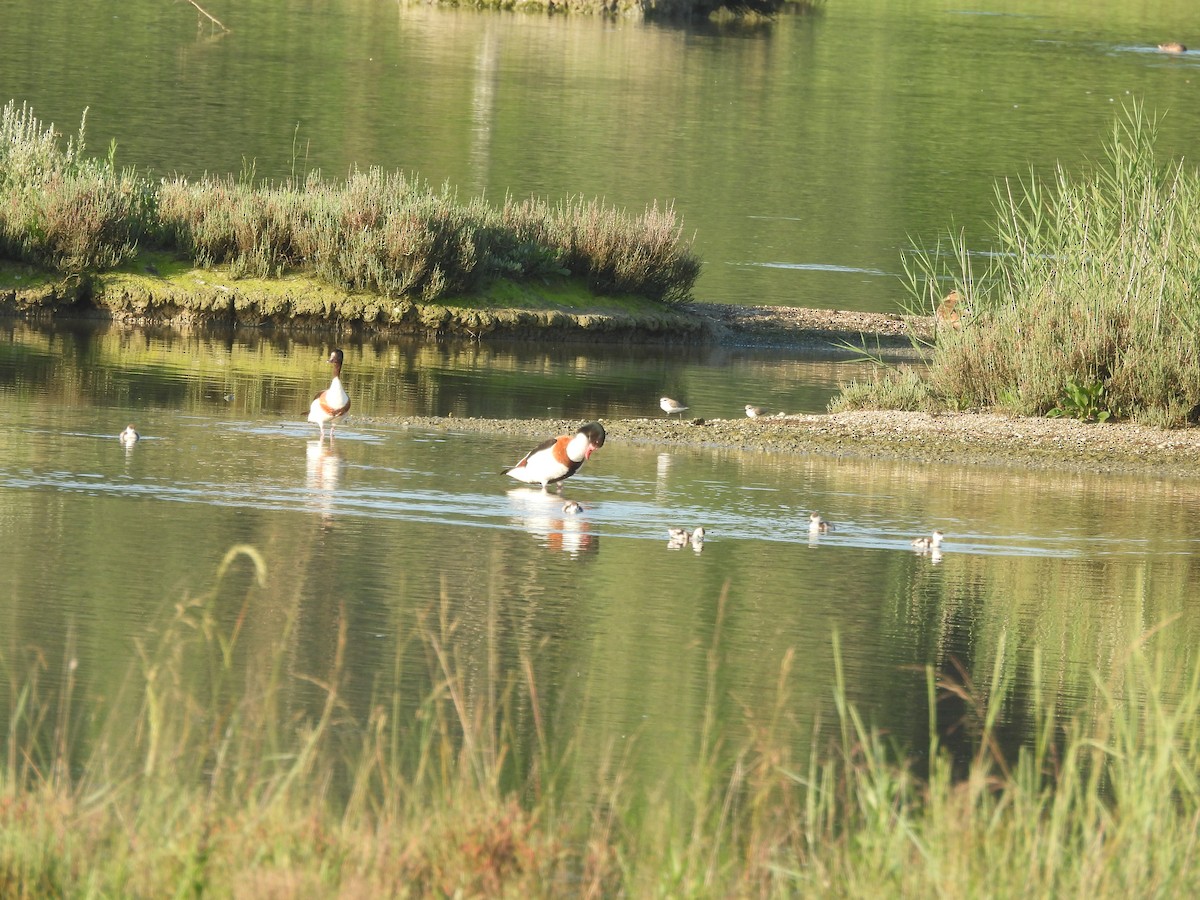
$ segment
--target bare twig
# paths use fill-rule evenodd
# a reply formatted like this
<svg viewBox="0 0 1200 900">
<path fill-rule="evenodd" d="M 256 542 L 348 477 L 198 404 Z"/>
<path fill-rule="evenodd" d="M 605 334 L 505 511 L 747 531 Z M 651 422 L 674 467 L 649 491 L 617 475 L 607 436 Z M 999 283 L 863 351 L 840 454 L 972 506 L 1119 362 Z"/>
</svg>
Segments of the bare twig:
<svg viewBox="0 0 1200 900">
<path fill-rule="evenodd" d="M 223 31 L 227 32 L 231 29 L 228 28 L 219 20 L 202 7 L 196 0 L 187 0 L 197 11 L 209 20 Z"/>
</svg>

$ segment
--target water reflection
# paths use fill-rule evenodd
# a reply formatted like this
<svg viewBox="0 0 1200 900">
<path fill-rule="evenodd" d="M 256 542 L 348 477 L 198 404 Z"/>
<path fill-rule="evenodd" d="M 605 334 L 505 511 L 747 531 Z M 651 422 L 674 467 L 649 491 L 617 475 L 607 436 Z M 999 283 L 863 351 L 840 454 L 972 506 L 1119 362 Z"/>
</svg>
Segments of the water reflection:
<svg viewBox="0 0 1200 900">
<path fill-rule="evenodd" d="M 594 533 L 586 512 L 580 504 L 555 492 L 530 487 L 510 489 L 507 493 L 510 509 L 510 521 L 530 534 L 546 549 L 564 552 L 572 557 L 599 552 L 600 536 Z M 578 511 L 571 512 L 565 507 L 572 502 L 580 506 Z"/>
<path fill-rule="evenodd" d="M 378 416 L 528 417 L 596 419 L 661 415 L 658 404 L 665 386 L 687 392 L 693 415 L 708 418 L 743 417 L 747 396 L 773 408 L 796 412 L 821 412 L 843 382 L 868 376 L 870 364 L 843 357 L 799 357 L 779 350 L 726 348 L 542 345 L 371 339 L 344 343 L 348 389 L 355 400 L 347 421 Z M 0 388 L 53 395 L 61 401 L 112 405 L 132 413 L 144 408 L 213 410 L 244 416 L 270 413 L 292 418 L 310 409 L 318 364 L 328 357 L 331 346 L 318 335 L 283 336 L 252 331 L 182 335 L 163 330 L 126 330 L 104 325 L 34 325 L 0 321 Z"/>
<path fill-rule="evenodd" d="M 310 505 L 319 513 L 322 520 L 327 525 L 332 524 L 336 490 L 339 483 L 343 462 L 341 452 L 332 444 L 319 439 L 306 443 L 306 487 L 308 491 Z"/>
</svg>

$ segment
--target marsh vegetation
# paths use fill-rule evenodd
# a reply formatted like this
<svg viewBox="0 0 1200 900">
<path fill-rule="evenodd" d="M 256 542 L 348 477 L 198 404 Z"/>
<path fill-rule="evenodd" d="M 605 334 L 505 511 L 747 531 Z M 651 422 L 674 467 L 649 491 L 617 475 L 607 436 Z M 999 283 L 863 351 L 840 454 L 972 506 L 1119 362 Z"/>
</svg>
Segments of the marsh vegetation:
<svg viewBox="0 0 1200 900">
<path fill-rule="evenodd" d="M 1116 119 L 1103 158 L 1078 174 L 1059 167 L 1050 180 L 1035 176 L 997 184 L 993 251 L 984 262 L 958 237 L 951 235 L 932 250 L 914 253 L 909 271 L 912 294 L 924 314 L 937 314 L 952 294 L 957 302 L 952 314 L 944 315 L 925 372 L 910 368 L 883 371 L 873 380 L 848 386 L 835 404 L 837 410 L 875 406 L 909 409 L 991 408 L 1022 415 L 1059 415 L 1094 421 L 1123 419 L 1154 426 L 1179 426 L 1194 420 L 1200 405 L 1200 363 L 1195 352 L 1195 336 L 1200 328 L 1200 173 L 1182 160 L 1164 163 L 1155 154 L 1156 120 L 1135 104 Z"/>
<path fill-rule="evenodd" d="M 652 205 L 639 215 L 630 215 L 599 200 L 568 198 L 558 202 L 507 197 L 498 208 L 479 198 L 463 202 L 449 185 L 435 190 L 416 177 L 374 169 L 352 172 L 343 183 L 329 182 L 316 173 L 281 184 L 259 184 L 251 168 L 241 176 L 155 179 L 132 168 L 118 168 L 113 147 L 104 158 L 88 157 L 85 146 L 86 114 L 77 135 L 64 143 L 26 107 L 9 102 L 0 117 L 0 257 L 63 273 L 101 271 L 132 263 L 144 249 L 159 249 L 199 267 L 219 267 L 232 278 L 281 276 L 300 271 L 345 291 L 428 302 L 469 295 L 496 279 L 519 283 L 578 279 L 594 294 L 636 296 L 671 305 L 688 300 L 700 269 L 671 206 Z"/>
</svg>

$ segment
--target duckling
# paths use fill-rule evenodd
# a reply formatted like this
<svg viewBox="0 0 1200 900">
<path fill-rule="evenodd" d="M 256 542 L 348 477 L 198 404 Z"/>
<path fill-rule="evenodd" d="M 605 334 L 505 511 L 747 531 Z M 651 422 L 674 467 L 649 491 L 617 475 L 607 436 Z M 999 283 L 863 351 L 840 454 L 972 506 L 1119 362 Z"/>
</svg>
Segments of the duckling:
<svg viewBox="0 0 1200 900">
<path fill-rule="evenodd" d="M 567 500 L 562 507 L 562 513 L 569 515 L 579 514 L 583 508 L 581 504 L 573 500 Z"/>
<path fill-rule="evenodd" d="M 816 512 L 811 512 L 809 518 L 809 532 L 815 534 L 823 534 L 828 532 L 833 527 Z"/>
<path fill-rule="evenodd" d="M 681 549 L 689 545 L 691 538 L 691 534 L 687 529 L 679 527 L 668 527 L 668 532 L 669 538 L 667 544 L 668 549 L 675 550 Z"/>
<path fill-rule="evenodd" d="M 930 536 L 914 538 L 911 542 L 911 546 L 918 552 L 938 551 L 945 535 L 939 530 L 934 530 Z"/>
<path fill-rule="evenodd" d="M 1187 47 L 1181 43 L 1176 41 L 1169 41 L 1157 45 L 1158 50 L 1165 53 L 1178 54 L 1187 52 Z"/>
<path fill-rule="evenodd" d="M 130 447 L 140 439 L 140 435 L 130 423 L 119 435 L 119 441 L 127 447 Z"/>
<path fill-rule="evenodd" d="M 705 530 L 703 526 L 697 526 L 691 534 L 690 538 L 693 549 L 697 552 L 702 551 L 705 538 Z"/>
</svg>

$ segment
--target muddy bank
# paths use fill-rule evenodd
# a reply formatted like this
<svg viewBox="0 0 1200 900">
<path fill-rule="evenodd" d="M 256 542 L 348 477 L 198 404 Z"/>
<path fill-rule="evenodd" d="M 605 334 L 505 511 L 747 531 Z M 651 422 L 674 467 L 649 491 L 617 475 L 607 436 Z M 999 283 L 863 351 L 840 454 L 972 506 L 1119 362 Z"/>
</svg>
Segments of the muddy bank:
<svg viewBox="0 0 1200 900">
<path fill-rule="evenodd" d="M 759 452 L 895 459 L 919 462 L 1084 472 L 1144 474 L 1166 477 L 1200 477 L 1200 429 L 1164 430 L 1121 424 L 1088 424 L 1072 420 L 1015 417 L 970 413 L 939 415 L 885 411 L 858 411 L 825 415 L 806 415 L 767 419 L 708 420 L 701 424 L 647 418 L 604 421 L 609 440 L 656 446 L 728 448 Z M 506 420 L 484 419 L 355 417 L 354 421 L 451 432 L 478 432 L 523 435 L 536 440 L 574 431 L 580 420 Z"/>
<path fill-rule="evenodd" d="M 234 279 L 219 271 L 197 269 L 160 259 L 143 261 L 137 270 L 59 278 L 21 268 L 0 271 L 0 314 L 35 320 L 102 319 L 133 327 L 214 328 L 240 327 L 440 338 L 714 344 L 773 347 L 812 352 L 844 352 L 848 349 L 902 351 L 932 336 L 932 319 L 900 315 L 830 310 L 696 303 L 673 306 L 633 297 L 607 297 L 590 294 L 582 284 L 568 280 L 540 285 L 494 283 L 485 293 L 450 303 L 427 303 L 349 292 L 300 275 L 271 279 Z"/>
</svg>

